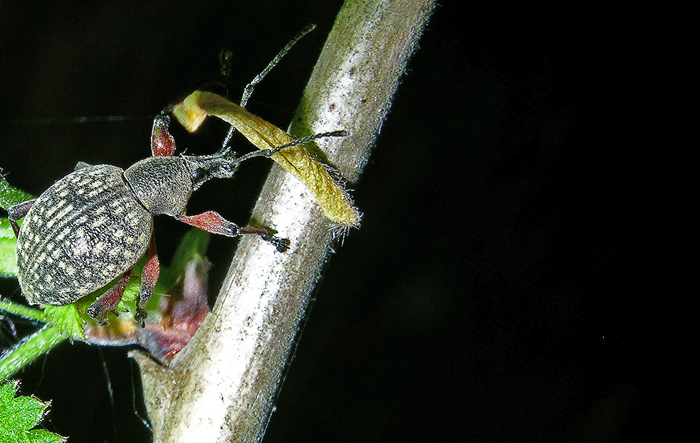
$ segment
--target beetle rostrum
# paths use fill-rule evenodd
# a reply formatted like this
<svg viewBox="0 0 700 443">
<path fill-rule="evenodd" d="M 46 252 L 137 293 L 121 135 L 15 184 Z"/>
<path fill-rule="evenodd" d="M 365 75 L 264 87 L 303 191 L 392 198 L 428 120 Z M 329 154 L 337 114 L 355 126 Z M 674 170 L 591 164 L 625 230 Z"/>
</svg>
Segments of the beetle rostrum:
<svg viewBox="0 0 700 443">
<path fill-rule="evenodd" d="M 290 241 L 271 235 L 265 228 L 237 226 L 213 211 L 191 216 L 185 215 L 186 205 L 193 191 L 209 179 L 233 177 L 239 163 L 253 157 L 272 155 L 287 146 L 265 151 L 256 151 L 237 158 L 227 147 L 212 155 L 198 156 L 174 156 L 175 143 L 168 131 L 169 117 L 162 113 L 154 121 L 152 136 L 152 156 L 138 162 L 125 170 L 115 166 L 78 164 L 75 171 L 55 183 L 37 198 L 12 207 L 8 212 L 10 221 L 17 236 L 18 279 L 23 293 L 30 303 L 60 306 L 72 303 L 119 278 L 118 282 L 98 298 L 87 310 L 89 316 L 105 325 L 107 315 L 120 301 L 134 266 L 148 250 L 148 258 L 144 267 L 136 317 L 137 321 L 144 322 L 146 304 L 158 279 L 159 265 L 153 235 L 153 216 L 163 214 L 171 216 L 185 223 L 213 233 L 233 237 L 248 234 L 258 235 L 282 252 L 287 249 Z M 16 222 L 23 217 L 21 228 Z"/>
</svg>

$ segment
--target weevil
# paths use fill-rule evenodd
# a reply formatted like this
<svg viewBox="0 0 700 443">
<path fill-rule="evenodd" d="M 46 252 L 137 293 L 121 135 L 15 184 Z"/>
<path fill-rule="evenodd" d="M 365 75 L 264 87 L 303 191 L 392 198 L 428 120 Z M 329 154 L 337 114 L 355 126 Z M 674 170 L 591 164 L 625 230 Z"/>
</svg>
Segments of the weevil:
<svg viewBox="0 0 700 443">
<path fill-rule="evenodd" d="M 131 275 L 133 266 L 149 251 L 141 277 L 141 286 L 135 319 L 143 324 L 146 314 L 145 307 L 152 294 L 159 275 L 159 262 L 153 235 L 153 216 L 163 214 L 171 216 L 182 222 L 216 234 L 232 237 L 244 235 L 257 235 L 283 253 L 288 247 L 289 240 L 272 235 L 264 227 L 241 227 L 225 219 L 217 212 L 209 211 L 196 215 L 185 215 L 186 205 L 192 193 L 211 178 L 231 178 L 240 163 L 254 157 L 269 157 L 283 149 L 317 138 L 342 134 L 330 133 L 307 137 L 273 149 L 256 151 L 237 157 L 228 146 L 211 155 L 193 156 L 185 155 L 175 156 L 175 141 L 168 131 L 169 116 L 164 112 L 155 118 L 151 138 L 152 156 L 136 163 L 125 170 L 115 166 L 78 163 L 74 172 L 59 180 L 37 198 L 11 207 L 7 212 L 17 239 L 18 280 L 23 293 L 30 303 L 60 306 L 72 303 L 118 279 L 114 285 L 92 303 L 87 310 L 88 316 L 105 325 L 107 314 L 118 305 Z M 17 223 L 20 218 L 25 218 L 21 226 Z"/>
</svg>

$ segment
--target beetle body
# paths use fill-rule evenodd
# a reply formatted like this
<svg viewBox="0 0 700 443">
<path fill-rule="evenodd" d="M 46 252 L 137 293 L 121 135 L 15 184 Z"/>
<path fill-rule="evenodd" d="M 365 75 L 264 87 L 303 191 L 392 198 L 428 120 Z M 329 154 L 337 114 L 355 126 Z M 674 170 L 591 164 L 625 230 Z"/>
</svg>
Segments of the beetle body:
<svg viewBox="0 0 700 443">
<path fill-rule="evenodd" d="M 174 156 L 175 144 L 167 129 L 169 117 L 162 113 L 154 121 L 152 137 L 152 156 L 138 162 L 125 170 L 115 166 L 78 164 L 75 171 L 58 181 L 36 199 L 9 208 L 9 218 L 17 236 L 18 279 L 24 295 L 31 303 L 60 306 L 72 303 L 121 277 L 115 285 L 99 297 L 87 310 L 89 315 L 104 324 L 108 312 L 114 309 L 120 301 L 131 274 L 131 269 L 148 250 L 149 254 L 141 276 L 142 282 L 136 319 L 143 320 L 146 314 L 144 309 L 159 276 L 159 264 L 152 235 L 153 215 L 170 215 L 183 222 L 210 232 L 231 237 L 247 234 L 255 234 L 270 242 L 280 251 L 286 250 L 290 241 L 270 235 L 266 229 L 255 227 L 240 227 L 212 211 L 192 216 L 185 215 L 186 205 L 193 191 L 211 178 L 231 178 L 240 162 L 258 156 L 268 157 L 286 146 L 267 151 L 256 151 L 237 158 L 227 147 L 213 155 L 197 156 Z M 16 221 L 23 217 L 21 229 Z"/>
<path fill-rule="evenodd" d="M 82 167 L 58 181 L 39 197 L 26 215 L 18 236 L 17 249 L 18 278 L 24 294 L 31 303 L 62 305 L 72 303 L 104 286 L 131 268 L 145 254 L 152 231 L 153 217 L 134 196 L 126 182 L 121 168 L 107 165 Z"/>
</svg>

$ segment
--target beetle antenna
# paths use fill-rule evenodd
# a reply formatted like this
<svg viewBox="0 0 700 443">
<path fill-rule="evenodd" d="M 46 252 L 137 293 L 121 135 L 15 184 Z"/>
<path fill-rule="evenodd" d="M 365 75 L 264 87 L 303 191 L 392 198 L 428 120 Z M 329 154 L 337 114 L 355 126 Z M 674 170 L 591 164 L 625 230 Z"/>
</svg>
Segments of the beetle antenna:
<svg viewBox="0 0 700 443">
<path fill-rule="evenodd" d="M 279 52 L 258 75 L 256 75 L 252 81 L 246 85 L 240 102 L 240 106 L 245 108 L 253 92 L 256 85 L 262 81 L 265 76 L 271 71 L 292 48 L 300 39 L 315 29 L 316 25 L 314 24 L 309 24 L 290 41 Z M 234 125 L 232 125 L 223 143 L 224 147 L 228 145 L 235 131 Z M 222 63 L 222 74 L 225 68 L 223 64 L 226 61 L 224 57 L 220 56 L 220 63 Z"/>
<path fill-rule="evenodd" d="M 314 24 L 309 24 L 301 31 L 289 42 L 285 46 L 270 62 L 263 71 L 258 74 L 245 88 L 240 104 L 241 107 L 245 107 L 249 99 L 253 92 L 255 86 L 263 80 L 263 79 L 280 61 L 292 48 L 300 39 L 315 29 L 316 25 Z"/>
<path fill-rule="evenodd" d="M 305 137 L 294 140 L 292 142 L 270 149 L 256 151 L 250 152 L 240 157 L 236 158 L 236 163 L 240 163 L 254 157 L 266 157 L 268 158 L 277 153 L 283 150 L 294 146 L 301 145 L 320 138 L 331 137 L 343 137 L 348 135 L 347 131 L 343 130 L 337 130 L 339 131 L 334 131 L 310 135 Z"/>
</svg>

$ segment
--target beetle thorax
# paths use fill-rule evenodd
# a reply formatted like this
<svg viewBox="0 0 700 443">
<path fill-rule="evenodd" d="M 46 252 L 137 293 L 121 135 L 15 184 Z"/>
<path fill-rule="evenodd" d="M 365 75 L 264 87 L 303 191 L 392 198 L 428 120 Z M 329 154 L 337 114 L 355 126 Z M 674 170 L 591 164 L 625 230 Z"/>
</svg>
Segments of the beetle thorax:
<svg viewBox="0 0 700 443">
<path fill-rule="evenodd" d="M 183 213 L 193 190 L 193 183 L 188 169 L 183 159 L 179 157 L 151 157 L 140 161 L 133 165 L 123 173 L 135 196 L 146 209 L 155 215 L 163 214 L 172 215 L 178 215 Z"/>
</svg>

